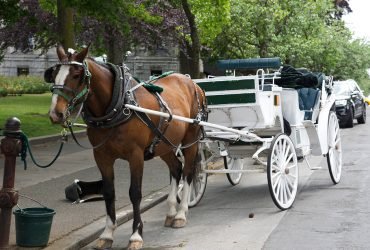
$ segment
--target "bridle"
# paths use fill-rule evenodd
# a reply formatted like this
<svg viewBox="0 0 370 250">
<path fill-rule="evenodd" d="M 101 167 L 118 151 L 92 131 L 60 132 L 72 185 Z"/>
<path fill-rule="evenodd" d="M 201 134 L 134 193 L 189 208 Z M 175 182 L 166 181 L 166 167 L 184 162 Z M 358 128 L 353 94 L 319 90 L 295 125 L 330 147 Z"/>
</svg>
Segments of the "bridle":
<svg viewBox="0 0 370 250">
<path fill-rule="evenodd" d="M 90 88 L 91 73 L 90 72 L 86 61 L 85 59 L 82 63 L 75 61 L 61 62 L 55 65 L 53 68 L 63 65 L 76 65 L 82 67 L 84 70 L 84 74 L 81 83 L 84 84 L 84 88 L 79 92 L 65 85 L 61 85 L 53 84 L 51 87 L 51 91 L 52 93 L 62 97 L 68 102 L 68 106 L 64 112 L 63 117 L 67 121 L 71 113 L 76 107 L 77 105 L 82 103 L 79 113 L 82 110 L 83 104 L 87 99 Z M 73 97 L 72 97 L 64 92 L 68 92 L 73 94 Z"/>
<path fill-rule="evenodd" d="M 62 97 L 67 100 L 68 104 L 67 108 L 63 113 L 64 122 L 64 126 L 69 129 L 74 140 L 79 146 L 85 149 L 95 149 L 100 147 L 105 144 L 112 135 L 115 130 L 113 128 L 105 139 L 99 144 L 92 147 L 86 147 L 79 143 L 73 131 L 73 126 L 75 122 L 81 114 L 85 101 L 87 100 L 88 94 L 90 90 L 91 72 L 89 71 L 87 63 L 85 59 L 82 63 L 75 61 L 60 62 L 53 67 L 53 71 L 57 66 L 66 65 L 76 65 L 82 67 L 84 70 L 84 74 L 80 84 L 84 84 L 84 88 L 79 92 L 65 85 L 65 84 L 61 85 L 53 84 L 50 89 L 52 93 Z M 79 103 L 81 106 L 73 122 L 69 120 L 71 113 Z M 73 97 L 70 96 L 64 93 L 65 90 L 73 94 Z"/>
</svg>

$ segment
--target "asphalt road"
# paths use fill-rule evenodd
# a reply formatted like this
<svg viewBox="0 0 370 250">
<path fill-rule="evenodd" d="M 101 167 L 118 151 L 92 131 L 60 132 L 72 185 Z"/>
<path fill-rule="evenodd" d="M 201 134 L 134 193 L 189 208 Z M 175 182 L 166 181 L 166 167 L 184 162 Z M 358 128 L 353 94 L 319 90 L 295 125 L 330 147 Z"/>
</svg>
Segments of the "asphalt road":
<svg viewBox="0 0 370 250">
<path fill-rule="evenodd" d="M 171 229 L 163 226 L 167 206 L 164 202 L 149 210 L 143 214 L 144 228 L 144 249 L 201 249 L 246 249 L 250 250 L 261 249 L 369 249 L 370 209 L 370 169 L 369 165 L 370 157 L 368 153 L 370 146 L 370 122 L 364 125 L 356 125 L 351 129 L 341 129 L 343 153 L 343 170 L 341 182 L 337 185 L 332 184 L 324 157 L 312 157 L 310 162 L 313 167 L 322 166 L 321 170 L 310 171 L 304 163 L 300 163 L 300 189 L 293 207 L 286 211 L 281 211 L 275 207 L 270 197 L 265 173 L 246 174 L 239 185 L 231 186 L 224 175 L 212 176 L 209 180 L 205 195 L 197 207 L 190 209 L 187 227 L 180 229 Z M 126 249 L 131 232 L 131 221 L 122 225 L 116 230 L 113 249 Z M 94 246 L 93 242 L 84 249 L 89 249 Z M 248 218 L 251 213 L 255 214 L 253 218 Z"/>
</svg>

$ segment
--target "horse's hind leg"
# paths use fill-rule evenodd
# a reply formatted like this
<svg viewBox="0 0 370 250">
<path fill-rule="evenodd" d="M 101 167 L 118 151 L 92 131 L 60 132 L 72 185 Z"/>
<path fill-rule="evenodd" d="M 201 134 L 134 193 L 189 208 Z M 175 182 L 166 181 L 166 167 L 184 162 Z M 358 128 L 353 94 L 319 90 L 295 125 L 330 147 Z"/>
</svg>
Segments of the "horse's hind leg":
<svg viewBox="0 0 370 250">
<path fill-rule="evenodd" d="M 188 210 L 188 204 L 190 192 L 190 186 L 194 176 L 195 172 L 195 168 L 197 163 L 198 157 L 197 158 L 198 152 L 198 144 L 194 144 L 194 145 L 186 149 L 184 149 L 184 153 L 185 163 L 183 170 L 183 175 L 184 185 L 183 187 L 181 201 L 176 215 L 172 225 L 173 228 L 180 228 L 186 226 L 186 217 Z"/>
<path fill-rule="evenodd" d="M 101 173 L 103 182 L 103 194 L 105 201 L 106 211 L 107 215 L 106 216 L 106 224 L 105 228 L 103 232 L 100 236 L 98 240 L 95 249 L 107 249 L 111 248 L 113 241 L 113 234 L 116 227 L 115 199 L 114 176 L 114 170 L 113 168 L 114 160 L 109 159 L 104 155 L 99 155 L 94 152 L 95 159 Z"/>
<path fill-rule="evenodd" d="M 168 209 L 164 225 L 166 227 L 171 227 L 173 224 L 174 219 L 177 212 L 176 205 L 177 207 L 177 194 L 179 182 L 181 177 L 182 169 L 182 164 L 173 152 L 170 153 L 161 157 L 166 163 L 168 166 L 170 171 L 171 179 L 171 185 L 169 194 L 167 199 Z"/>
</svg>

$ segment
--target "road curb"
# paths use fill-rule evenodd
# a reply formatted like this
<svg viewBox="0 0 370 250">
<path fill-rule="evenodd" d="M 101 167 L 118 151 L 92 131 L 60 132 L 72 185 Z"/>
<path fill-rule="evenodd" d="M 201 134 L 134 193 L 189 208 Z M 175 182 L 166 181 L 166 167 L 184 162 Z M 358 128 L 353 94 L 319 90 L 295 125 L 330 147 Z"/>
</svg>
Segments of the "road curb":
<svg viewBox="0 0 370 250">
<path fill-rule="evenodd" d="M 104 215 L 103 217 L 90 224 L 86 226 L 76 230 L 67 235 L 60 238 L 51 243 L 44 249 L 47 250 L 63 249 L 68 250 L 77 250 L 82 248 L 86 246 L 98 238 L 103 231 L 105 224 L 106 217 Z M 145 197 L 144 198 L 141 204 L 141 214 L 167 199 L 169 187 L 165 187 Z M 130 220 L 133 218 L 133 210 L 128 208 L 132 206 L 130 205 L 121 209 L 116 212 L 117 222 L 117 227 Z"/>
</svg>

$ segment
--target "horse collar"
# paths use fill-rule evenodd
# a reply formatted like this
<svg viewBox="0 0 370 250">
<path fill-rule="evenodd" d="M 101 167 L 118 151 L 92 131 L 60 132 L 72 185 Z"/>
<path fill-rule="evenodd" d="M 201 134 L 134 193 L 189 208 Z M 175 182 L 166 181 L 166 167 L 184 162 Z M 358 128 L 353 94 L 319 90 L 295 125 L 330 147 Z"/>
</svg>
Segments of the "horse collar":
<svg viewBox="0 0 370 250">
<path fill-rule="evenodd" d="M 111 128 L 116 126 L 129 120 L 131 116 L 132 112 L 124 106 L 131 98 L 126 91 L 130 82 L 131 78 L 130 74 L 127 71 L 127 69 L 113 64 L 107 63 L 107 65 L 113 74 L 115 78 L 114 83 L 111 103 L 107 109 L 104 116 L 98 117 L 93 116 L 88 108 L 89 107 L 84 106 L 82 117 L 85 122 L 88 126 L 99 128 Z"/>
</svg>

